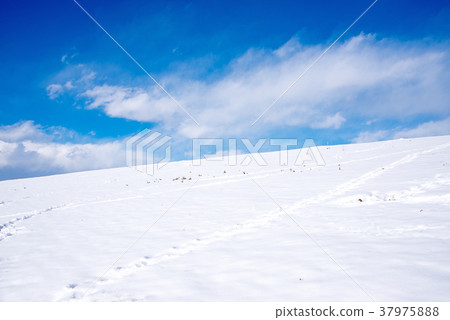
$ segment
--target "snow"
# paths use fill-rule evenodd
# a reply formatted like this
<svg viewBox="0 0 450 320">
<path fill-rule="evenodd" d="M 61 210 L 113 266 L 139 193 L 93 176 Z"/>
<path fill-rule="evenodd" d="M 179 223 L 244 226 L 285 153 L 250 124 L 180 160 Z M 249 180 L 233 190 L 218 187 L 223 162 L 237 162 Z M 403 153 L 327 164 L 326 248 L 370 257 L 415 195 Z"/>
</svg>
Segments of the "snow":
<svg viewBox="0 0 450 320">
<path fill-rule="evenodd" d="M 450 297 L 450 150 L 450 136 L 444 136 L 338 146 L 318 147 L 327 165 L 318 167 L 311 163 L 298 168 L 292 164 L 298 149 L 289 152 L 290 166 L 279 166 L 279 153 L 262 154 L 268 165 L 229 166 L 226 161 L 203 161 L 202 166 L 193 166 L 190 161 L 172 162 L 151 177 L 128 167 L 0 182 L 0 301 L 352 301 L 448 301 Z"/>
</svg>

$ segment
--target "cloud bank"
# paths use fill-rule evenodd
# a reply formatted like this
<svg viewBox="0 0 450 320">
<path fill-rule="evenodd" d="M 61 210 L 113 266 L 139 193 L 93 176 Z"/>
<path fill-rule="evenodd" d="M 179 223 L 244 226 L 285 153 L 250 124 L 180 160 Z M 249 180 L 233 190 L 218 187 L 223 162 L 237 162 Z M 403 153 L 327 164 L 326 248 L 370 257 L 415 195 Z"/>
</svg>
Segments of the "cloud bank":
<svg viewBox="0 0 450 320">
<path fill-rule="evenodd" d="M 431 136 L 450 135 L 450 117 L 447 118 L 442 120 L 436 121 L 429 121 L 421 124 L 413 128 L 405 129 L 398 129 L 398 128 L 387 130 L 380 130 L 371 132 L 367 131 L 362 132 L 355 138 L 351 141 L 358 143 L 371 142 L 391 139 L 410 138 L 414 138 Z"/>
<path fill-rule="evenodd" d="M 124 147 L 122 141 L 77 144 L 60 142 L 74 137 L 75 133 L 61 127 L 55 127 L 45 128 L 30 121 L 24 121 L 13 125 L 0 127 L 0 180 L 23 177 L 27 177 L 70 172 L 115 167 L 125 165 Z"/>
<path fill-rule="evenodd" d="M 199 127 L 168 97 L 156 86 L 126 86 L 108 83 L 91 82 L 89 87 L 80 86 L 66 90 L 73 90 L 78 100 L 84 100 L 86 109 L 98 109 L 111 117 L 156 123 L 159 130 L 173 136 L 182 138 L 240 136 L 259 136 L 282 127 L 338 130 L 355 122 L 414 119 L 423 115 L 440 118 L 450 116 L 448 105 L 450 94 L 446 87 L 449 82 L 449 57 L 446 45 L 437 43 L 411 42 L 401 42 L 385 39 L 378 40 L 374 35 L 361 34 L 335 46 L 303 77 L 252 127 L 252 123 L 320 54 L 327 47 L 323 45 L 303 46 L 295 37 L 276 50 L 250 49 L 244 55 L 233 60 L 220 74 L 207 79 L 186 78 L 184 72 L 161 75 L 161 82 L 194 117 L 200 123 Z M 49 89 L 49 97 L 65 91 L 65 85 L 56 83 Z"/>
</svg>

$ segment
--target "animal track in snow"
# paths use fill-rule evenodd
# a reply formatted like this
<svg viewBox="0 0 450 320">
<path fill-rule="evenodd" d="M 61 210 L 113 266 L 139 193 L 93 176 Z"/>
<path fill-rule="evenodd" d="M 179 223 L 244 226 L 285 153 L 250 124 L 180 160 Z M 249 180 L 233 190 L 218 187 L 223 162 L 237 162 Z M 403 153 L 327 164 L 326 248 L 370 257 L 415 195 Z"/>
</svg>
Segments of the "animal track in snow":
<svg viewBox="0 0 450 320">
<path fill-rule="evenodd" d="M 96 282 L 87 282 L 83 285 L 84 291 L 81 287 L 76 289 L 69 297 L 65 296 L 61 300 L 73 299 L 73 297 L 80 299 L 86 296 L 94 296 L 101 291 L 101 286 L 107 284 L 122 280 L 127 277 L 147 268 L 177 258 L 194 251 L 199 250 L 215 242 L 228 240 L 239 234 L 249 232 L 267 225 L 285 215 L 283 211 L 276 209 L 257 218 L 251 219 L 224 229 L 203 237 L 194 239 L 182 245 L 171 248 L 152 256 L 147 255 L 137 260 L 131 262 L 125 265 L 118 265 L 105 274 L 101 280 Z M 422 155 L 450 146 L 450 144 L 446 144 L 427 150 L 408 154 L 400 159 L 392 162 L 384 167 L 372 170 L 356 178 L 350 180 L 328 191 L 315 196 L 297 202 L 286 208 L 287 213 L 295 215 L 299 210 L 313 204 L 322 203 L 353 190 L 363 185 L 368 181 L 377 177 L 399 166 L 413 161 Z M 238 179 L 239 182 L 244 179 Z"/>
</svg>

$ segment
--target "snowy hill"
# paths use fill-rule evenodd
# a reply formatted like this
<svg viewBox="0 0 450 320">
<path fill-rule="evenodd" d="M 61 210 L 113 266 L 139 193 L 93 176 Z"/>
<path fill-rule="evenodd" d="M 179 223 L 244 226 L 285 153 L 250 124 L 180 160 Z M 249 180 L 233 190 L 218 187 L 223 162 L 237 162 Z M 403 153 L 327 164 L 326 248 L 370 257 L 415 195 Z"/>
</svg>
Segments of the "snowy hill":
<svg viewBox="0 0 450 320">
<path fill-rule="evenodd" d="M 338 301 L 441 301 L 450 299 L 450 160 L 450 136 L 338 146 L 319 147 L 326 166 L 278 166 L 278 153 L 263 154 L 269 165 L 229 166 L 224 162 L 205 161 L 201 166 L 193 166 L 189 161 L 169 163 L 152 177 L 129 168 L 121 168 L 0 182 L 0 301 L 62 301 L 82 299 L 88 301 Z"/>
</svg>

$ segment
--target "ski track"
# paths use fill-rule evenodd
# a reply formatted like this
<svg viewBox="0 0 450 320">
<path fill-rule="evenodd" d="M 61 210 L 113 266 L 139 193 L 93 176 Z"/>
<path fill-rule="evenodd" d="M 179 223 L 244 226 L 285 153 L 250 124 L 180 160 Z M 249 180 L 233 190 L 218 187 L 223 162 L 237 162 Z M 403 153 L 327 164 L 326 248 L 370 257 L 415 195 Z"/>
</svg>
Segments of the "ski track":
<svg viewBox="0 0 450 320">
<path fill-rule="evenodd" d="M 251 219 L 244 222 L 225 229 L 219 232 L 215 232 L 210 235 L 192 240 L 183 245 L 174 247 L 153 256 L 145 256 L 125 266 L 117 266 L 109 271 L 100 279 L 84 283 L 82 288 L 77 284 L 68 284 L 58 299 L 58 301 L 80 300 L 88 297 L 92 297 L 101 292 L 102 285 L 108 284 L 123 280 L 127 277 L 154 265 L 181 257 L 186 254 L 200 249 L 206 247 L 210 244 L 229 239 L 239 234 L 250 232 L 269 224 L 276 220 L 280 219 L 285 213 L 281 210 L 274 210 L 257 218 Z M 359 177 L 350 180 L 328 191 L 313 197 L 302 200 L 286 208 L 285 211 L 292 215 L 298 214 L 300 209 L 307 207 L 310 205 L 320 203 L 344 194 L 361 186 L 368 181 L 377 177 L 399 166 L 413 161 L 421 156 L 450 146 L 450 144 L 444 144 L 439 146 L 426 150 L 408 154 L 402 158 L 387 165 L 381 168 L 373 170 Z"/>
</svg>

